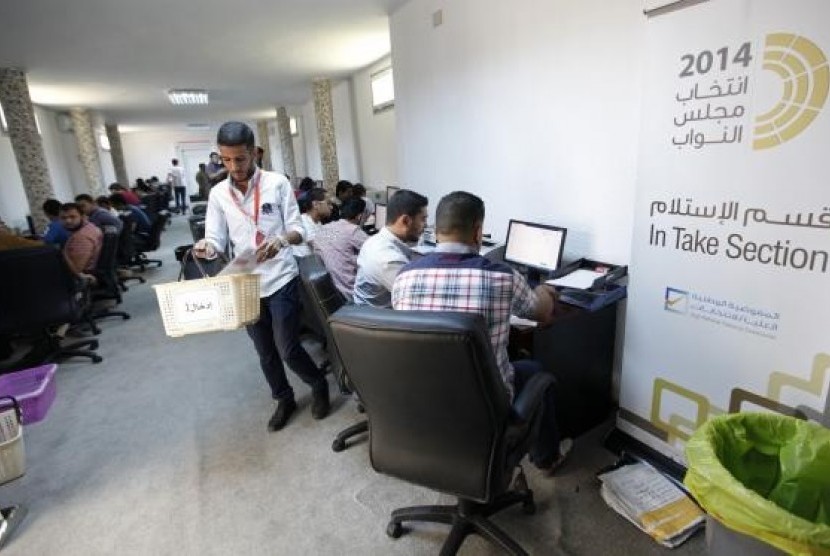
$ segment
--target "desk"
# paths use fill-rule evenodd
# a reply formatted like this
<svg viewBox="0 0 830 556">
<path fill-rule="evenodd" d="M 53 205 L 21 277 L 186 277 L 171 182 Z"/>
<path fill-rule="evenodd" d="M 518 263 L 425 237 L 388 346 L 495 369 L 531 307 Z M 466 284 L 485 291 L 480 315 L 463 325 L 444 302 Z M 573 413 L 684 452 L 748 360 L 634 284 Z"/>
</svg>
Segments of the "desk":
<svg viewBox="0 0 830 556">
<path fill-rule="evenodd" d="M 557 379 L 556 412 L 563 437 L 576 437 L 605 421 L 614 409 L 612 393 L 612 381 L 617 307 L 616 303 L 592 312 L 569 306 L 550 326 L 525 329 L 511 328 L 509 351 L 511 359 L 530 357 L 542 363 L 545 370 L 552 373 Z"/>
</svg>

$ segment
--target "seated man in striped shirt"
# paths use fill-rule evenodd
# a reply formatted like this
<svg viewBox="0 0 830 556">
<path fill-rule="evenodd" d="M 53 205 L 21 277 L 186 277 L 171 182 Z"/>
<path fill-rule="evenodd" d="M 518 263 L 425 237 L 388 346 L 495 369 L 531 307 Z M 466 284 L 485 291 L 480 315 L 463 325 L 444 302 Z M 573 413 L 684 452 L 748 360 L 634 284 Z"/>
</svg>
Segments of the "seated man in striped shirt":
<svg viewBox="0 0 830 556">
<path fill-rule="evenodd" d="M 341 208 L 341 219 L 326 224 L 321 227 L 314 238 L 313 245 L 314 252 L 319 255 L 332 278 L 334 284 L 351 302 L 357 269 L 357 258 L 364 243 L 368 239 L 368 235 L 362 230 L 361 225 L 364 217 L 365 203 L 363 199 L 357 198 L 346 199 Z"/>
<path fill-rule="evenodd" d="M 400 310 L 454 311 L 478 313 L 486 318 L 492 346 L 506 389 L 511 399 L 535 373 L 544 372 L 540 363 L 530 360 L 509 362 L 507 350 L 511 313 L 546 324 L 552 320 L 556 298 L 554 289 L 543 284 L 532 290 L 524 277 L 506 264 L 491 261 L 479 255 L 483 237 L 484 203 L 479 197 L 466 192 L 453 192 L 441 199 L 436 211 L 436 231 L 438 244 L 435 251 L 404 266 L 395 280 L 392 293 L 393 308 Z M 530 451 L 530 459 L 540 469 L 552 472 L 563 462 L 572 444 L 570 438 L 560 441 L 554 410 L 554 390 L 549 388 L 545 396 L 539 435 Z"/>
<path fill-rule="evenodd" d="M 94 282 L 96 278 L 91 274 L 94 272 L 103 242 L 103 235 L 100 229 L 90 222 L 76 203 L 67 203 L 61 206 L 60 216 L 63 227 L 71 234 L 64 246 L 63 253 L 68 264 L 73 273 L 89 282 Z"/>
</svg>

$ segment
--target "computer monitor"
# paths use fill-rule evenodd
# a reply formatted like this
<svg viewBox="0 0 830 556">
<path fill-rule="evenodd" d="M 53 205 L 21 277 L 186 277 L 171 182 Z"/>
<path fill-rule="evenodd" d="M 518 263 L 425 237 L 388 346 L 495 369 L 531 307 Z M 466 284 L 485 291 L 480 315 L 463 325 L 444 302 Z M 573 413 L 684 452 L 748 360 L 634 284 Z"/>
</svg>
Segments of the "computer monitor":
<svg viewBox="0 0 830 556">
<path fill-rule="evenodd" d="M 540 272 L 550 273 L 558 269 L 561 264 L 562 255 L 567 231 L 565 228 L 535 223 L 519 221 L 511 219 L 509 223 L 504 258 L 506 262 L 523 266 L 528 268 L 530 274 L 537 279 Z"/>
<path fill-rule="evenodd" d="M 400 187 L 392 186 L 387 186 L 386 191 L 386 200 L 387 204 L 388 204 L 391 198 L 395 193 L 401 189 Z"/>
<path fill-rule="evenodd" d="M 386 224 L 387 206 L 384 204 L 379 204 L 378 202 L 375 206 L 375 228 L 379 230 Z"/>
</svg>

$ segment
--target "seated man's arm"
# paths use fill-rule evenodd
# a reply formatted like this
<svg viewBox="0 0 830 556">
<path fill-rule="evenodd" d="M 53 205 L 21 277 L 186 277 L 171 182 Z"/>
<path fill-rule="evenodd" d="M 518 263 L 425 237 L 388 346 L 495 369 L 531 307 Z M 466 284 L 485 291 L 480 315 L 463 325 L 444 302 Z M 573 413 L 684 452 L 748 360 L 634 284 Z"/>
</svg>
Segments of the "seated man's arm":
<svg viewBox="0 0 830 556">
<path fill-rule="evenodd" d="M 555 291 L 549 286 L 543 284 L 531 289 L 524 277 L 514 271 L 513 279 L 514 281 L 514 292 L 512 308 L 512 313 L 520 317 L 534 320 L 543 325 L 548 324 L 552 321 L 555 301 Z"/>
</svg>

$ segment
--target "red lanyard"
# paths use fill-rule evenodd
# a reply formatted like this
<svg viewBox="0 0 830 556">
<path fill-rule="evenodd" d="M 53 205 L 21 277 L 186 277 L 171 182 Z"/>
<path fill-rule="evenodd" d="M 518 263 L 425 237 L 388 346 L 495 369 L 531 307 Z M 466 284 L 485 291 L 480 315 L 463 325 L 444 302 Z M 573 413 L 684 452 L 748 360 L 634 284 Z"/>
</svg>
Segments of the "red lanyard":
<svg viewBox="0 0 830 556">
<path fill-rule="evenodd" d="M 258 170 L 252 185 L 254 192 L 254 215 L 252 216 L 245 210 L 235 191 L 235 187 L 232 183 L 230 186 L 230 191 L 231 197 L 240 212 L 253 222 L 256 231 L 254 242 L 258 247 L 264 238 L 264 236 L 258 228 L 258 224 L 260 205 L 260 190 L 259 185 L 261 174 Z M 244 196 L 242 200 L 244 201 Z"/>
</svg>

